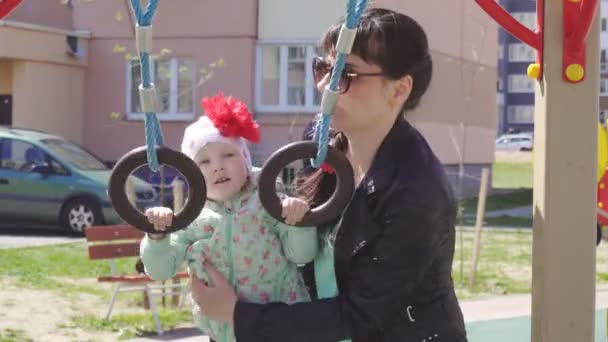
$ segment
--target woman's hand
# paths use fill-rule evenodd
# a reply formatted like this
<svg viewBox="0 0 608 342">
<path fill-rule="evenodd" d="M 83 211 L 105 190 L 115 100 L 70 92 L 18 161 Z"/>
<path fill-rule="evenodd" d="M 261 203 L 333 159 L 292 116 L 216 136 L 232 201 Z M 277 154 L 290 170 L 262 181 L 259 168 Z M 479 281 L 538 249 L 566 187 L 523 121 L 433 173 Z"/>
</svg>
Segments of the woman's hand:
<svg viewBox="0 0 608 342">
<path fill-rule="evenodd" d="M 199 306 L 205 316 L 213 320 L 223 321 L 232 325 L 234 312 L 237 300 L 236 294 L 224 276 L 211 264 L 207 260 L 203 264 L 205 270 L 209 276 L 213 285 L 209 285 L 194 275 L 191 278 L 192 296 L 194 300 Z"/>
</svg>

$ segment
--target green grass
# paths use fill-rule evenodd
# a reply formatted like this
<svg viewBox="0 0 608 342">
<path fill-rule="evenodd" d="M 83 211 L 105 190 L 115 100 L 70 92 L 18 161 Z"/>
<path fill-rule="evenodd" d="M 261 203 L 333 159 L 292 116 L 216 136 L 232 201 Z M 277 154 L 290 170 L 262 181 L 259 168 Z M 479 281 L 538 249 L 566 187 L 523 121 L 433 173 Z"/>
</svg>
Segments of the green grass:
<svg viewBox="0 0 608 342">
<path fill-rule="evenodd" d="M 485 217 L 483 221 L 483 227 L 511 227 L 528 228 L 533 226 L 533 222 L 532 218 L 508 216 L 502 215 L 503 216 L 491 217 Z M 476 222 L 475 221 L 475 217 L 468 217 L 463 219 L 463 225 L 468 226 L 474 226 Z"/>
<path fill-rule="evenodd" d="M 468 285 L 472 262 L 473 232 L 470 228 L 457 232 L 453 271 L 453 275 L 459 299 L 473 299 L 487 296 L 523 293 L 530 293 L 531 277 L 532 232 L 528 230 L 484 229 L 482 237 L 480 257 L 475 285 L 471 289 Z M 53 293 L 59 296 L 74 298 L 81 293 L 103 294 L 104 298 L 109 292 L 94 282 L 94 278 L 109 271 L 107 262 L 89 262 L 83 242 L 61 245 L 31 248 L 0 250 L 0 276 L 5 281 L 18 282 L 22 287 L 38 289 L 51 285 Z M 153 333 L 154 326 L 151 314 L 130 304 L 115 313 L 108 321 L 101 317 L 107 304 L 107 300 L 100 300 L 98 306 L 92 310 L 100 314 L 91 315 L 88 311 L 65 318 L 63 328 L 80 328 L 85 330 L 111 332 L 118 338 L 125 339 L 144 334 Z M 160 308 L 161 321 L 165 329 L 191 323 L 190 312 Z M 608 243 L 603 242 L 597 249 L 597 284 L 608 284 Z M 28 341 L 26 331 L 18 330 L 0 330 L 0 342 Z M 131 274 L 134 260 L 130 259 L 118 262 L 118 269 Z M 87 278 L 90 285 L 74 285 L 82 278 Z M 122 294 L 118 301 L 124 303 L 126 294 Z"/>
<path fill-rule="evenodd" d="M 476 282 L 472 288 L 468 287 L 472 265 L 473 242 L 474 234 L 471 229 L 467 229 L 462 232 L 457 232 L 456 241 L 456 247 L 453 266 L 453 277 L 459 299 L 470 299 L 488 296 L 513 294 L 530 293 L 531 289 L 532 269 L 532 232 L 528 230 L 485 229 L 482 233 L 480 255 L 477 270 Z M 605 241 L 597 247 L 597 259 L 596 263 L 597 273 L 596 279 L 598 284 L 608 284 L 608 245 Z"/>
<path fill-rule="evenodd" d="M 480 254 L 475 285 L 472 289 L 468 287 L 472 264 L 473 244 L 474 233 L 468 229 L 467 231 L 457 233 L 456 246 L 453 269 L 453 277 L 457 285 L 457 293 L 460 299 L 465 299 L 491 295 L 503 295 L 517 293 L 526 293 L 530 291 L 531 277 L 531 255 L 532 235 L 530 231 L 517 230 L 509 231 L 485 230 L 482 235 Z M 461 276 L 461 266 L 463 271 Z"/>
<path fill-rule="evenodd" d="M 518 189 L 511 192 L 492 194 L 486 198 L 485 208 L 486 212 L 508 209 L 531 205 L 533 196 L 532 189 Z M 484 217 L 484 226 L 501 227 L 532 227 L 532 218 L 519 217 L 515 217 L 503 215 L 495 217 Z M 463 225 L 475 225 L 478 201 L 478 197 L 466 199 L 463 203 L 463 215 L 469 215 L 463 219 Z"/>
<path fill-rule="evenodd" d="M 78 295 L 83 294 L 89 294 L 99 297 L 99 307 L 93 310 L 101 314 L 105 312 L 106 306 L 111 294 L 110 287 L 99 284 L 95 280 L 98 276 L 110 274 L 109 262 L 105 260 L 93 261 L 89 260 L 86 245 L 82 243 L 69 243 L 64 244 L 40 247 L 5 249 L 0 249 L 0 278 L 11 283 L 15 286 L 32 289 L 48 290 L 61 297 L 69 299 L 78 306 Z M 117 301 L 139 312 L 135 313 L 121 313 L 116 310 L 110 320 L 105 320 L 101 316 L 86 314 L 76 316 L 72 318 L 69 324 L 63 327 L 78 327 L 88 330 L 115 332 L 121 338 L 130 338 L 147 331 L 154 331 L 154 324 L 151 312 L 141 312 L 143 298 L 142 293 L 133 292 L 120 294 Z M 183 324 L 191 321 L 191 313 L 177 310 L 159 308 L 163 329 L 171 329 L 179 323 Z M 117 272 L 123 274 L 134 274 L 136 257 L 116 259 Z M 23 333 L 18 331 L 5 331 L 0 333 L 0 342 L 26 341 L 25 336 L 12 336 Z"/>
<path fill-rule="evenodd" d="M 139 336 L 151 334 L 156 334 L 153 318 L 150 313 L 138 313 L 136 314 L 118 314 L 113 316 L 108 320 L 90 314 L 86 315 L 72 317 L 71 322 L 63 327 L 66 328 L 73 328 L 78 327 L 86 330 L 115 332 L 119 340 L 130 339 Z M 191 312 L 186 310 L 178 311 L 159 308 L 159 319 L 162 323 L 163 329 L 168 330 L 174 329 L 184 322 L 191 321 Z"/>
<path fill-rule="evenodd" d="M 532 181 L 533 174 L 532 163 L 526 162 L 495 162 L 493 166 L 492 177 L 493 181 L 492 188 L 497 189 L 504 189 L 500 192 L 494 193 L 487 196 L 485 206 L 486 213 L 488 212 L 502 210 L 531 205 L 533 200 Z M 514 227 L 532 227 L 532 218 L 512 217 L 507 215 L 495 217 L 484 217 L 484 226 L 494 226 L 499 227 L 503 226 Z M 478 197 L 463 200 L 462 214 L 466 216 L 463 220 L 463 225 L 474 225 L 478 202 Z M 509 189 L 513 191 L 504 191 Z"/>
<path fill-rule="evenodd" d="M 511 192 L 494 194 L 487 196 L 485 206 L 486 211 L 493 211 L 506 209 L 525 206 L 532 204 L 533 196 L 532 189 L 519 189 Z M 463 204 L 464 214 L 475 214 L 477 210 L 478 198 L 476 197 L 465 200 Z"/>
<path fill-rule="evenodd" d="M 85 243 L 69 243 L 51 246 L 11 249 L 0 249 L 0 276 L 16 279 L 18 285 L 36 289 L 55 290 L 62 293 L 83 292 L 100 296 L 106 295 L 108 291 L 103 291 L 96 287 L 67 283 L 60 280 L 62 278 L 96 278 L 97 276 L 109 274 L 110 270 L 109 262 L 105 260 L 97 261 L 89 261 Z M 134 273 L 135 258 L 123 258 L 116 261 L 118 273 Z"/>
<path fill-rule="evenodd" d="M 493 164 L 492 175 L 492 188 L 506 188 L 511 189 L 528 188 L 532 188 L 533 184 L 533 164 L 528 162 L 527 163 L 521 162 L 496 162 Z"/>
<path fill-rule="evenodd" d="M 33 342 L 33 340 L 29 338 L 25 337 L 27 336 L 25 332 L 21 330 L 8 329 L 0 331 L 0 342 Z"/>
</svg>

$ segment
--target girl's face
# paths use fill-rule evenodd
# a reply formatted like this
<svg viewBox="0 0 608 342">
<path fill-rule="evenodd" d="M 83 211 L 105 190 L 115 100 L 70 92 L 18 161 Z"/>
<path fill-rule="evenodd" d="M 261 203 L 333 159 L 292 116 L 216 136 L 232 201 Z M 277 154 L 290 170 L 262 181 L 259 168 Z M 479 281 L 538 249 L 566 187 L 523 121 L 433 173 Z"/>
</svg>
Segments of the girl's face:
<svg viewBox="0 0 608 342">
<path fill-rule="evenodd" d="M 223 202 L 232 198 L 242 190 L 248 179 L 248 173 L 245 158 L 240 150 L 234 144 L 226 143 L 212 142 L 204 146 L 197 154 L 194 160 L 198 165 L 202 172 L 207 186 L 207 197 L 212 200 L 219 202 Z"/>
</svg>

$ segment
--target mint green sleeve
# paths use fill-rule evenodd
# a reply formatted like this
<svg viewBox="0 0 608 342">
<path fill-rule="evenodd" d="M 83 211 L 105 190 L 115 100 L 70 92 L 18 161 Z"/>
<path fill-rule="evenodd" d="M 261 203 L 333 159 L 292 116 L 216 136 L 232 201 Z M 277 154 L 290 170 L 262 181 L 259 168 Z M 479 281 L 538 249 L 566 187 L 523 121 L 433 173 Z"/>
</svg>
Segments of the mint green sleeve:
<svg viewBox="0 0 608 342">
<path fill-rule="evenodd" d="M 265 223 L 273 232 L 279 236 L 284 253 L 287 259 L 296 264 L 305 264 L 313 261 L 317 254 L 319 241 L 316 227 L 298 227 L 285 224 L 277 220 L 265 211 L 262 206 L 261 210 L 264 210 L 263 219 Z M 286 187 L 278 176 L 276 183 L 277 193 L 280 200 L 286 198 Z"/>
<path fill-rule="evenodd" d="M 265 214 L 266 225 L 269 226 L 273 232 L 279 236 L 284 253 L 287 259 L 296 264 L 305 264 L 313 261 L 317 254 L 319 241 L 318 240 L 317 227 L 297 227 L 288 225 L 280 222 L 273 218 L 269 214 Z"/>
<path fill-rule="evenodd" d="M 186 257 L 187 248 L 193 243 L 193 235 L 190 231 L 190 227 L 170 234 L 161 240 L 152 240 L 146 235 L 142 240 L 140 247 L 140 256 L 144 264 L 146 274 L 155 280 L 162 280 L 172 278 L 184 262 Z"/>
</svg>

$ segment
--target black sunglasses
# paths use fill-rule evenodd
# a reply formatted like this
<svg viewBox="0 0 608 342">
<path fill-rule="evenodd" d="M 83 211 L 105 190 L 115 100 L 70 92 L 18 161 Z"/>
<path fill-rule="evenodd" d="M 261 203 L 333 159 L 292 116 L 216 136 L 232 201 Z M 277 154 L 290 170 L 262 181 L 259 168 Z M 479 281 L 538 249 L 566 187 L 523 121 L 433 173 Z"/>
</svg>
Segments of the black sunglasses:
<svg viewBox="0 0 608 342">
<path fill-rule="evenodd" d="M 312 61 L 312 65 L 313 75 L 315 83 L 319 83 L 327 74 L 332 74 L 334 66 L 329 63 L 320 57 L 314 57 Z M 341 75 L 338 87 L 340 94 L 344 94 L 349 90 L 351 83 L 352 79 L 363 76 L 385 76 L 385 74 L 380 72 L 378 73 L 359 73 L 351 72 L 344 68 Z"/>
</svg>

